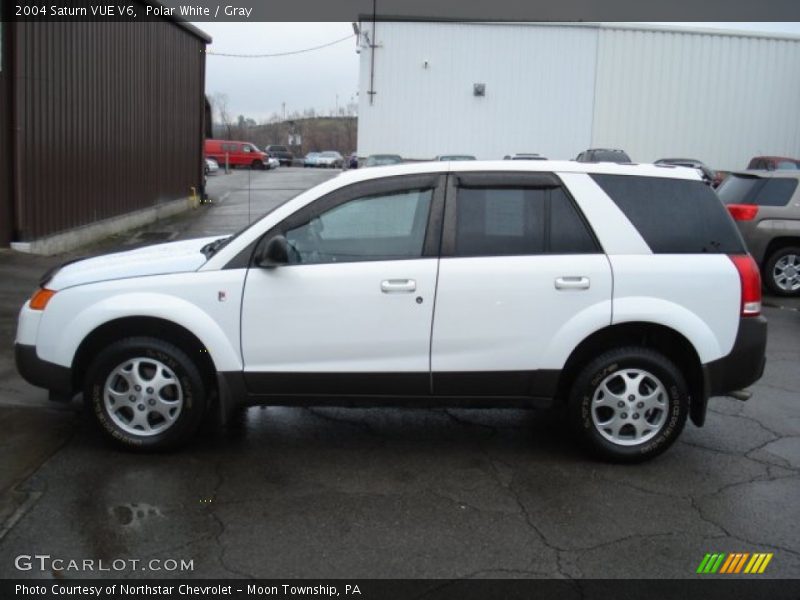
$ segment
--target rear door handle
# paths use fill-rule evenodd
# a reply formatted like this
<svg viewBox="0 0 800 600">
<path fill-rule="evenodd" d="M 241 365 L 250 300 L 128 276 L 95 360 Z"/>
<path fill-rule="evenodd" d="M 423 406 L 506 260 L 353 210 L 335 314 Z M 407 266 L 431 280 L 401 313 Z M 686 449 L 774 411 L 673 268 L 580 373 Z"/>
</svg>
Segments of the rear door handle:
<svg viewBox="0 0 800 600">
<path fill-rule="evenodd" d="M 569 290 L 571 289 L 576 290 L 589 289 L 590 285 L 590 278 L 583 276 L 566 276 L 562 277 L 555 278 L 555 288 L 559 290 Z"/>
<path fill-rule="evenodd" d="M 409 293 L 416 290 L 416 281 L 412 279 L 391 279 L 381 281 L 381 291 L 384 293 Z"/>
</svg>

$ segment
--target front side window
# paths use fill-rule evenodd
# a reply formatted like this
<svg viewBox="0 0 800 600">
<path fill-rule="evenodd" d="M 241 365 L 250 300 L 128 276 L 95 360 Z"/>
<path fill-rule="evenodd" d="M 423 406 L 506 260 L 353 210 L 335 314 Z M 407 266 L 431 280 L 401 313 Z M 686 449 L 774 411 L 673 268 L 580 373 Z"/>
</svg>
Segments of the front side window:
<svg viewBox="0 0 800 600">
<path fill-rule="evenodd" d="M 305 223 L 286 231 L 285 236 L 294 251 L 289 261 L 294 264 L 311 264 L 416 258 L 422 256 L 433 189 L 415 189 L 355 198 L 313 217 Z"/>
<path fill-rule="evenodd" d="M 593 253 L 600 252 L 593 236 L 570 199 L 561 188 L 525 188 L 462 187 L 458 191 L 455 246 L 455 256 L 492 256 Z"/>
</svg>

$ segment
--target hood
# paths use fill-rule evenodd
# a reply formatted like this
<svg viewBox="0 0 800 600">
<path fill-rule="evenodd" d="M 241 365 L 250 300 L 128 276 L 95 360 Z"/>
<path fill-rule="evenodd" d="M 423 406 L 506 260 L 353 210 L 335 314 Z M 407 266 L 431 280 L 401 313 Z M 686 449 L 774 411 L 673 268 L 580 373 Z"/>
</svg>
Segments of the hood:
<svg viewBox="0 0 800 600">
<path fill-rule="evenodd" d="M 181 241 L 152 245 L 132 250 L 103 255 L 67 263 L 46 276 L 47 281 L 42 280 L 42 285 L 57 291 L 72 286 L 116 279 L 154 275 L 195 271 L 207 261 L 206 256 L 201 252 L 201 248 L 210 242 L 225 236 L 215 236 L 206 238 Z"/>
</svg>

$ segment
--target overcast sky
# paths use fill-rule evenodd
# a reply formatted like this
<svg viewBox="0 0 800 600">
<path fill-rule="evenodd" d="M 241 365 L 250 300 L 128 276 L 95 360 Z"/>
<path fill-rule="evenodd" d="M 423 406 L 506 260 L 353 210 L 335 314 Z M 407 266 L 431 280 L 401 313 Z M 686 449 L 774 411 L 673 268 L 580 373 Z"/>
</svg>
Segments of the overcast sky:
<svg viewBox="0 0 800 600">
<path fill-rule="evenodd" d="M 337 98 L 340 107 L 357 100 L 358 76 L 358 56 L 355 52 L 355 38 L 350 39 L 319 50 L 296 55 L 270 58 L 245 58 L 227 57 L 209 54 L 207 60 L 206 90 L 209 95 L 219 92 L 227 94 L 229 111 L 234 119 L 241 114 L 259 121 L 267 119 L 274 113 L 282 116 L 284 102 L 287 116 L 293 111 L 313 108 L 320 114 L 336 109 Z M 270 54 L 300 50 L 320 45 L 351 35 L 353 31 L 350 23 L 220 23 L 204 22 L 195 24 L 213 37 L 209 52 L 240 54 Z M 736 30 L 762 31 L 800 35 L 800 23 L 740 23 L 720 22 L 716 23 L 664 23 L 677 26 L 711 27 Z"/>
</svg>

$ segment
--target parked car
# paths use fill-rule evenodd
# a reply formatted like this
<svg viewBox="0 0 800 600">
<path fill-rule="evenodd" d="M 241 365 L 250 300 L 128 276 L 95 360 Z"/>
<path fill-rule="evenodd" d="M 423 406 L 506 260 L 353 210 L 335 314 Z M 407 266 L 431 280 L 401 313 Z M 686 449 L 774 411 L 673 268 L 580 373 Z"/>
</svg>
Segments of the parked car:
<svg viewBox="0 0 800 600">
<path fill-rule="evenodd" d="M 204 171 L 205 175 L 217 173 L 219 169 L 219 165 L 216 160 L 207 156 L 204 160 Z"/>
<path fill-rule="evenodd" d="M 229 166 L 234 168 L 239 167 L 250 167 L 256 169 L 262 169 L 266 168 L 268 156 L 254 145 L 248 142 L 210 139 L 206 139 L 204 145 L 204 153 L 207 158 L 212 158 L 220 165 L 225 165 L 227 157 Z"/>
<path fill-rule="evenodd" d="M 316 152 L 310 152 L 304 157 L 304 161 L 303 165 L 305 168 L 318 166 L 318 160 L 320 153 Z"/>
<path fill-rule="evenodd" d="M 496 163 L 425 163 L 349 171 L 291 199 L 235 235 L 167 243 L 69 263 L 47 273 L 19 314 L 15 359 L 22 377 L 64 399 L 83 389 L 90 414 L 112 441 L 128 448 L 145 450 L 173 446 L 191 438 L 211 408 L 223 416 L 247 404 L 353 406 L 562 406 L 581 440 L 597 455 L 619 461 L 641 461 L 660 454 L 676 440 L 688 419 L 702 427 L 709 396 L 732 394 L 758 380 L 764 369 L 766 337 L 757 267 L 718 197 L 691 170 L 565 162 L 521 161 L 499 172 Z"/>
<path fill-rule="evenodd" d="M 786 157 L 768 156 L 759 156 L 751 159 L 747 167 L 748 170 L 766 170 L 770 171 L 779 170 L 796 170 L 800 169 L 800 160 Z"/>
<path fill-rule="evenodd" d="M 440 155 L 435 157 L 433 161 L 465 161 L 476 160 L 476 157 L 472 155 L 460 155 L 454 154 L 456 155 Z"/>
<path fill-rule="evenodd" d="M 575 161 L 584 163 L 593 162 L 631 163 L 632 162 L 627 153 L 620 149 L 608 149 L 599 148 L 595 149 L 589 149 L 581 153 L 576 157 Z"/>
<path fill-rule="evenodd" d="M 266 150 L 268 155 L 279 160 L 280 165 L 290 166 L 293 164 L 294 156 L 285 145 L 267 145 Z"/>
<path fill-rule="evenodd" d="M 394 154 L 375 154 L 367 157 L 365 165 L 367 167 L 384 166 L 402 164 L 403 160 L 401 156 Z"/>
<path fill-rule="evenodd" d="M 504 160 L 547 160 L 547 157 L 536 153 L 517 153 L 512 155 L 508 155 L 504 157 Z"/>
<path fill-rule="evenodd" d="M 317 158 L 317 166 L 324 168 L 342 168 L 344 164 L 344 157 L 337 151 L 322 151 Z"/>
<path fill-rule="evenodd" d="M 274 169 L 280 167 L 280 163 L 278 159 L 272 156 L 268 157 L 268 168 L 270 169 Z"/>
<path fill-rule="evenodd" d="M 773 171 L 748 171 L 731 173 L 717 190 L 719 197 L 729 210 L 746 242 L 750 252 L 760 267 L 765 285 L 772 293 L 782 296 L 800 296 L 800 185 L 800 171 L 777 170 Z"/>
<path fill-rule="evenodd" d="M 680 166 L 697 169 L 706 183 L 714 187 L 718 186 L 722 179 L 721 175 L 706 165 L 701 161 L 695 159 L 673 158 L 657 159 L 654 164 L 659 165 L 676 166 Z"/>
</svg>

